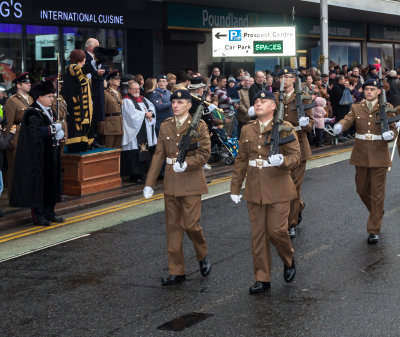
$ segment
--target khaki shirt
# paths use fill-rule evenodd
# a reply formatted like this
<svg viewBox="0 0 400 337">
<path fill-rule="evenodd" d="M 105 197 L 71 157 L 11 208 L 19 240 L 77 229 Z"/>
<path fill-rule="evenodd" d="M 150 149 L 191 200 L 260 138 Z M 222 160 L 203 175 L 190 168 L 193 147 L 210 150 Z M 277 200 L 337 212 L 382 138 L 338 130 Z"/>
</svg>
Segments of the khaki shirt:
<svg viewBox="0 0 400 337">
<path fill-rule="evenodd" d="M 264 145 L 265 138 L 267 132 L 272 130 L 273 122 L 269 123 L 264 131 L 261 134 L 259 120 L 248 122 L 242 129 L 239 144 L 239 152 L 234 166 L 230 191 L 233 194 L 239 195 L 244 179 L 246 179 L 244 198 L 246 201 L 258 204 L 272 204 L 297 199 L 297 193 L 296 188 L 290 175 L 290 170 L 294 168 L 300 164 L 301 158 L 299 143 L 297 138 L 293 141 L 280 146 L 280 152 L 284 157 L 284 163 L 279 167 L 264 167 L 262 168 L 249 166 L 249 160 L 262 159 L 267 161 L 270 150 L 270 145 Z M 288 132 L 282 131 L 279 136 L 284 137 L 295 134 L 295 130 Z M 283 122 L 287 127 L 292 125 L 287 122 Z"/>
<path fill-rule="evenodd" d="M 178 197 L 185 196 L 207 194 L 208 190 L 204 173 L 203 165 L 207 163 L 211 153 L 211 144 L 207 124 L 201 119 L 197 130 L 200 137 L 192 139 L 192 143 L 199 142 L 200 146 L 196 149 L 188 152 L 186 159 L 187 167 L 185 171 L 178 173 L 174 172 L 172 164 L 167 164 L 165 169 L 164 184 L 164 194 Z M 174 117 L 167 118 L 161 125 L 156 148 L 146 180 L 146 186 L 154 187 L 162 166 L 166 158 L 177 158 L 179 152 L 178 145 L 183 135 L 185 135 L 190 125 L 191 120 L 191 116 L 188 117 L 178 131 L 176 127 L 176 122 Z"/>
<path fill-rule="evenodd" d="M 388 146 L 388 142 L 383 140 L 361 140 L 356 138 L 354 144 L 350 160 L 350 164 L 361 167 L 391 167 L 391 161 Z M 349 113 L 339 122 L 343 127 L 344 132 L 352 126 L 355 126 L 357 133 L 363 135 L 368 133 L 376 135 L 381 135 L 381 124 L 376 124 L 374 120 L 380 120 L 379 113 L 380 106 L 378 102 L 373 108 L 371 112 L 365 103 L 353 104 Z M 397 134 L 395 123 L 390 123 L 390 130 L 394 131 L 396 138 Z M 395 113 L 388 113 L 388 117 L 393 117 Z M 392 108 L 392 106 L 388 103 L 388 107 Z"/>
<path fill-rule="evenodd" d="M 311 132 L 313 128 L 314 123 L 314 119 L 312 109 L 307 109 L 304 116 L 309 117 L 309 122 L 307 126 L 296 132 L 299 140 L 301 155 L 301 161 L 304 161 L 310 159 L 312 155 L 311 149 L 307 137 L 307 132 Z M 295 127 L 299 125 L 298 122 L 297 110 L 295 109 L 296 105 L 296 94 L 294 93 L 287 99 L 285 98 L 283 102 L 284 104 L 284 120 L 287 121 Z M 277 108 L 279 107 L 279 92 L 275 93 Z M 312 100 L 303 100 L 303 104 L 309 104 Z"/>
<path fill-rule="evenodd" d="M 114 91 L 110 88 L 104 89 L 105 109 L 105 120 L 98 122 L 97 126 L 99 134 L 107 136 L 114 136 L 123 134 L 123 128 L 122 105 L 122 97 L 120 93 Z"/>
</svg>

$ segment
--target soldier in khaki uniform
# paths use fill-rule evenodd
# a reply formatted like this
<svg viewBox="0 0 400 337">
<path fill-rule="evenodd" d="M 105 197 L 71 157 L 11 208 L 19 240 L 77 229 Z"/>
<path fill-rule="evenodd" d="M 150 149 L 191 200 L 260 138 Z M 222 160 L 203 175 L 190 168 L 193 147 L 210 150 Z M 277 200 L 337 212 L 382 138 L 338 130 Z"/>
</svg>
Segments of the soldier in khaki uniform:
<svg viewBox="0 0 400 337">
<path fill-rule="evenodd" d="M 208 129 L 206 124 L 202 119 L 197 130 L 200 136 L 192 142 L 199 142 L 199 148 L 189 151 L 182 168 L 176 160 L 179 153 L 178 145 L 183 135 L 187 133 L 191 120 L 189 112 L 191 105 L 191 97 L 188 90 L 176 90 L 171 98 L 174 117 L 167 118 L 161 125 L 156 148 L 146 180 L 146 185 L 143 192 L 146 199 L 153 195 L 153 189 L 162 166 L 166 160 L 164 183 L 165 217 L 166 221 L 169 276 L 162 280 L 162 285 L 169 285 L 179 283 L 185 280 L 185 271 L 184 256 L 182 248 L 182 239 L 185 231 L 188 235 L 194 246 L 200 266 L 200 271 L 203 276 L 207 276 L 211 269 L 206 242 L 200 225 L 201 207 L 201 194 L 208 193 L 203 167 L 210 157 L 210 141 Z"/>
<path fill-rule="evenodd" d="M 257 121 L 251 121 L 242 128 L 239 146 L 239 154 L 235 161 L 230 191 L 232 200 L 236 203 L 240 202 L 241 197 L 240 192 L 244 179 L 246 178 L 244 198 L 247 202 L 248 210 L 252 228 L 252 247 L 255 282 L 250 289 L 250 294 L 259 293 L 270 288 L 271 270 L 270 241 L 275 247 L 284 264 L 284 278 L 286 282 L 290 282 L 294 279 L 295 273 L 294 253 L 288 231 L 288 217 L 290 210 L 290 201 L 297 198 L 296 186 L 291 178 L 290 173 L 293 168 L 299 165 L 301 158 L 299 143 L 296 136 L 294 140 L 280 147 L 280 153 L 269 157 L 270 145 L 264 145 L 267 132 L 272 130 L 274 124 L 272 120 L 276 106 L 274 94 L 264 90 L 257 93 L 254 97 L 254 107 L 257 117 Z M 291 134 L 295 136 L 295 130 L 289 131 L 281 131 L 280 137 L 286 137 Z M 284 122 L 285 126 L 291 126 L 289 122 Z"/>
<path fill-rule="evenodd" d="M 107 78 L 108 82 L 108 87 L 104 90 L 105 108 L 105 120 L 98 122 L 98 133 L 104 137 L 104 144 L 106 148 L 121 148 L 122 146 L 123 124 L 121 106 L 122 108 L 122 97 L 118 89 L 120 85 L 121 78 L 119 75 L 118 71 L 113 71 L 109 73 Z"/>
<path fill-rule="evenodd" d="M 380 107 L 378 101 L 378 96 L 381 91 L 378 80 L 371 79 L 364 82 L 362 87 L 366 101 L 360 104 L 354 104 L 348 114 L 338 123 L 334 127 L 334 133 L 339 134 L 354 125 L 356 128 L 355 140 L 350 160 L 350 164 L 355 165 L 356 169 L 355 181 L 358 194 L 370 213 L 367 224 L 368 239 L 368 243 L 377 243 L 379 240 L 379 236 L 384 210 L 384 201 L 387 169 L 391 166 L 391 162 L 390 155 L 387 143 L 394 139 L 397 134 L 395 123 L 390 124 L 390 131 L 382 133 L 381 124 L 376 124 L 375 119 L 379 119 L 379 113 Z M 392 117 L 394 114 L 388 113 L 388 117 Z"/>
<path fill-rule="evenodd" d="M 310 146 L 307 137 L 307 132 L 312 132 L 314 121 L 312 109 L 305 110 L 306 117 L 301 117 L 299 121 L 298 118 L 296 109 L 296 94 L 294 89 L 295 77 L 295 71 L 289 67 L 284 67 L 279 74 L 279 77 L 285 76 L 285 84 L 284 88 L 285 92 L 284 99 L 285 109 L 284 120 L 290 122 L 294 127 L 299 141 L 301 154 L 301 160 L 300 164 L 291 170 L 291 175 L 292 179 L 295 184 L 298 195 L 296 199 L 292 200 L 291 203 L 288 226 L 290 237 L 294 238 L 296 234 L 296 228 L 301 218 L 301 212 L 304 207 L 300 194 L 301 187 L 304 177 L 307 160 L 311 158 L 312 155 Z M 276 93 L 276 102 L 279 103 L 279 93 Z M 310 103 L 310 99 L 303 102 L 306 104 Z"/>
<path fill-rule="evenodd" d="M 25 72 L 12 81 L 17 86 L 17 93 L 8 99 L 4 107 L 4 115 L 8 123 L 5 131 L 7 136 L 13 125 L 16 125 L 17 129 L 16 133 L 12 141 L 10 146 L 7 150 L 8 169 L 7 173 L 8 191 L 8 197 L 10 197 L 13 176 L 14 164 L 20 126 L 24 113 L 33 103 L 33 99 L 29 95 L 31 88 L 31 83 L 29 73 Z"/>
</svg>

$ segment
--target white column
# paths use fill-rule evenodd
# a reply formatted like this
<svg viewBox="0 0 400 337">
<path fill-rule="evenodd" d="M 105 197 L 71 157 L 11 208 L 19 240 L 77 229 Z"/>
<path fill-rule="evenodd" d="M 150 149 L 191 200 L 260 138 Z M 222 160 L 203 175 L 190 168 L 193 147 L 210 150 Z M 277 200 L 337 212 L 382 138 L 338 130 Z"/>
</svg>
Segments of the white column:
<svg viewBox="0 0 400 337">
<path fill-rule="evenodd" d="M 321 29 L 320 42 L 321 47 L 320 50 L 321 54 L 325 57 L 324 61 L 321 65 L 321 72 L 327 74 L 329 71 L 329 46 L 328 23 L 328 0 L 320 0 L 320 25 Z"/>
</svg>

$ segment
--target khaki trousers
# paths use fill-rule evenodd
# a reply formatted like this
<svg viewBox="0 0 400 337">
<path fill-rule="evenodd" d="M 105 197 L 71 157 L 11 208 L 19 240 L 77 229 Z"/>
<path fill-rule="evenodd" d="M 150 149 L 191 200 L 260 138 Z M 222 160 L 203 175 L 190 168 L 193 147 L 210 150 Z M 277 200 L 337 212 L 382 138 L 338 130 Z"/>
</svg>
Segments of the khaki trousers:
<svg viewBox="0 0 400 337">
<path fill-rule="evenodd" d="M 270 282 L 271 278 L 271 265 L 270 242 L 275 246 L 280 257 L 286 266 L 291 266 L 294 253 L 291 243 L 287 228 L 288 218 L 290 206 L 290 201 L 272 204 L 256 204 L 248 202 L 247 205 L 252 228 L 252 246 L 254 273 L 255 281 Z"/>
<path fill-rule="evenodd" d="M 122 135 L 107 135 L 102 137 L 104 137 L 104 144 L 106 148 L 113 148 L 118 149 L 122 148 Z"/>
<path fill-rule="evenodd" d="M 290 202 L 290 211 L 288 221 L 288 228 L 296 227 L 298 223 L 298 217 L 299 213 L 304 207 L 303 203 L 301 199 L 300 192 L 301 187 L 304 177 L 306 166 L 306 161 L 302 161 L 297 167 L 291 170 L 291 177 L 296 187 L 298 197 Z"/>
<path fill-rule="evenodd" d="M 355 180 L 356 184 L 357 192 L 370 213 L 367 224 L 367 233 L 379 234 L 383 218 L 384 204 L 387 168 L 386 167 L 380 168 L 369 168 L 356 166 Z"/>
<path fill-rule="evenodd" d="M 200 224 L 201 210 L 201 195 L 178 197 L 165 195 L 165 212 L 167 232 L 168 265 L 170 275 L 185 275 L 185 270 L 184 257 L 182 245 L 182 241 L 184 232 L 188 235 L 194 246 L 198 261 L 200 261 L 206 257 L 208 253 L 207 246 Z"/>
</svg>

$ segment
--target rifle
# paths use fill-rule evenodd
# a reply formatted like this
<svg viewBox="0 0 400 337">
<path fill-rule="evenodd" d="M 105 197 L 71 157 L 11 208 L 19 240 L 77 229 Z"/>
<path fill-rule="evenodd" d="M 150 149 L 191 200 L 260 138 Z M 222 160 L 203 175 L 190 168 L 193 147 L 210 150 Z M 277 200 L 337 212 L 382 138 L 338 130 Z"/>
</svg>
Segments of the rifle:
<svg viewBox="0 0 400 337">
<path fill-rule="evenodd" d="M 382 134 L 390 130 L 389 128 L 389 124 L 400 120 L 400 115 L 389 118 L 388 117 L 387 113 L 390 112 L 396 112 L 396 110 L 388 107 L 386 97 L 386 93 L 383 87 L 383 83 L 382 66 L 379 70 L 379 82 L 381 90 L 381 92 L 379 96 L 380 113 L 380 119 L 375 118 L 375 123 L 377 124 L 381 124 L 381 130 Z"/>
<path fill-rule="evenodd" d="M 284 105 L 283 101 L 284 97 L 284 84 L 285 80 L 284 75 L 281 79 L 280 87 L 279 102 L 279 106 L 274 115 L 274 123 L 273 127 L 271 131 L 267 131 L 266 136 L 264 143 L 266 145 L 270 145 L 269 157 L 272 155 L 279 154 L 279 146 L 283 145 L 295 140 L 296 138 L 294 134 L 290 134 L 289 136 L 282 138 L 280 136 L 280 131 L 285 131 L 289 132 L 293 129 L 291 126 L 283 126 L 284 110 Z M 269 135 L 271 135 L 270 140 L 268 140 Z"/>
<path fill-rule="evenodd" d="M 192 144 L 191 143 L 193 137 L 198 137 L 201 135 L 197 131 L 197 129 L 204 111 L 204 102 L 206 97 L 208 93 L 209 87 L 211 83 L 211 75 L 208 80 L 202 96 L 201 101 L 194 114 L 191 121 L 190 126 L 186 134 L 182 137 L 178 147 L 180 151 L 176 161 L 180 164 L 181 168 L 185 160 L 188 152 L 192 150 L 196 149 L 200 146 L 199 142 Z"/>
<path fill-rule="evenodd" d="M 305 98 L 302 94 L 302 88 L 301 84 L 300 71 L 298 70 L 297 57 L 295 57 L 295 70 L 296 80 L 295 84 L 296 102 L 296 107 L 291 109 L 293 110 L 297 110 L 298 120 L 302 117 L 306 117 L 305 114 L 305 110 L 310 109 L 316 106 L 315 102 L 313 101 L 310 103 L 306 105 L 303 104 L 303 99 Z"/>
</svg>

